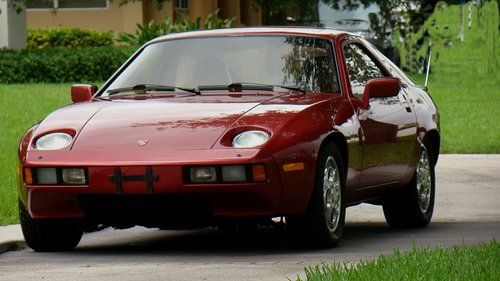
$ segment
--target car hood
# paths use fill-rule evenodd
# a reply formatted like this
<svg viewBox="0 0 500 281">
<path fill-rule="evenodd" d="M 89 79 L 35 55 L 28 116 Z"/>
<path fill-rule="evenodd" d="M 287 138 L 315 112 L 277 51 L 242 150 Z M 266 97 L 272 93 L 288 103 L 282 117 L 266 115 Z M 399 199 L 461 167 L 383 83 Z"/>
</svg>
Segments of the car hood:
<svg viewBox="0 0 500 281">
<path fill-rule="evenodd" d="M 254 94 L 229 96 L 225 93 L 224 95 L 200 96 L 186 96 L 171 98 L 147 99 L 143 100 L 123 99 L 104 101 L 95 100 L 94 102 L 70 105 L 56 111 L 47 117 L 39 126 L 36 133 L 39 137 L 45 133 L 62 129 L 75 130 L 75 139 L 73 143 L 68 149 L 75 151 L 99 151 L 120 150 L 124 152 L 145 149 L 150 150 L 209 149 L 232 124 L 248 111 L 266 101 L 285 94 L 281 92 L 276 92 L 265 95 Z"/>
</svg>

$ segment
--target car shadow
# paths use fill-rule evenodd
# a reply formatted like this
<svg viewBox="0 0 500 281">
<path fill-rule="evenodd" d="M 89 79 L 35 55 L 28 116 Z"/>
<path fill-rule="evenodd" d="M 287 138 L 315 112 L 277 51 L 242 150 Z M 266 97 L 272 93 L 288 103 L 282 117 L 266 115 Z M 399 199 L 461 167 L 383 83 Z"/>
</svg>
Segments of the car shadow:
<svg viewBox="0 0 500 281">
<path fill-rule="evenodd" d="M 434 223 L 423 229 L 391 229 L 386 223 L 350 223 L 346 225 L 342 241 L 336 248 L 328 249 L 313 248 L 296 242 L 290 234 L 284 230 L 267 228 L 244 232 L 223 232 L 216 229 L 207 229 L 188 231 L 163 231 L 154 229 L 150 230 L 133 231 L 128 237 L 125 230 L 120 231 L 122 235 L 113 236 L 113 230 L 103 230 L 107 233 L 92 233 L 94 237 L 85 241 L 76 249 L 74 253 L 89 254 L 107 254 L 125 255 L 130 254 L 137 255 L 142 253 L 150 255 L 159 254 L 163 255 L 188 256 L 192 255 L 197 257 L 218 255 L 223 256 L 240 256 L 290 254 L 297 253 L 320 253 L 326 251 L 333 251 L 339 254 L 362 250 L 377 251 L 381 248 L 392 249 L 390 243 L 399 240 L 407 241 L 406 245 L 411 246 L 415 237 L 436 235 L 436 231 L 446 233 L 449 226 L 445 223 Z"/>
</svg>

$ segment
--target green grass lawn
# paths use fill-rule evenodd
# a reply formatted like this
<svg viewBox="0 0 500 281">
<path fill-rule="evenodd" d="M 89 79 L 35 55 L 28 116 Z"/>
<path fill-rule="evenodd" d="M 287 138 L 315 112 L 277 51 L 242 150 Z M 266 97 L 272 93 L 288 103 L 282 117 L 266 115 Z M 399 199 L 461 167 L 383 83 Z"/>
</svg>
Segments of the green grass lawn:
<svg viewBox="0 0 500 281">
<path fill-rule="evenodd" d="M 498 71 L 498 32 L 498 7 L 496 2 L 492 1 L 487 3 L 483 11 L 484 16 L 479 25 L 476 16 L 471 30 L 466 29 L 464 42 L 457 41 L 455 36 L 458 32 L 459 12 L 458 6 L 448 6 L 444 12 L 437 11 L 426 24 L 431 30 L 439 57 L 435 54 L 429 86 L 430 92 L 440 109 L 442 129 L 442 153 L 500 153 L 500 129 L 499 123 L 500 89 L 500 79 Z M 17 222 L 16 205 L 16 178 L 17 148 L 21 136 L 31 125 L 39 121 L 50 112 L 59 107 L 70 102 L 70 84 L 29 84 L 27 85 L 0 85 L 0 174 L 0 225 Z M 433 31 L 429 21 L 436 18 L 437 26 L 449 25 L 448 31 Z M 443 47 L 442 42 L 448 36 L 453 42 L 451 48 Z M 418 75 L 414 79 L 422 83 L 424 76 Z"/>
<path fill-rule="evenodd" d="M 37 122 L 45 117 L 48 113 L 61 106 L 71 102 L 70 93 L 70 85 L 64 84 L 41 84 L 29 85 L 0 85 L 0 191 L 0 225 L 18 222 L 16 194 L 17 196 L 16 167 L 18 162 L 17 157 L 17 148 L 21 137 L 27 129 Z"/>
<path fill-rule="evenodd" d="M 476 246 L 456 247 L 449 249 L 440 247 L 433 249 L 424 248 L 418 249 L 415 248 L 405 253 L 395 250 L 392 256 L 381 255 L 377 260 L 371 261 L 363 261 L 353 266 L 338 263 L 318 265 L 314 267 L 305 268 L 306 280 L 310 281 L 329 280 L 341 281 L 346 280 L 352 281 L 361 280 L 392 280 L 396 281 L 407 280 L 498 280 L 500 275 L 500 244 L 494 240 L 489 243 Z"/>
<path fill-rule="evenodd" d="M 500 56 L 500 40 L 498 40 L 498 28 L 499 21 L 498 4 L 495 0 L 486 3 L 482 11 L 483 15 L 479 21 L 476 7 L 474 11 L 471 30 L 465 27 L 464 43 L 457 39 L 460 25 L 460 5 L 447 6 L 444 11 L 436 11 L 427 21 L 423 28 L 428 28 L 432 38 L 433 46 L 431 73 L 429 84 L 429 92 L 437 104 L 441 114 L 442 136 L 442 153 L 500 153 L 500 117 L 499 113 L 500 99 L 500 77 L 498 60 Z M 413 76 L 421 85 L 425 79 L 423 75 Z M 451 47 L 447 48 L 443 45 L 446 40 L 451 40 Z M 415 40 L 421 36 L 414 36 Z M 435 20 L 435 25 L 430 24 Z"/>
</svg>

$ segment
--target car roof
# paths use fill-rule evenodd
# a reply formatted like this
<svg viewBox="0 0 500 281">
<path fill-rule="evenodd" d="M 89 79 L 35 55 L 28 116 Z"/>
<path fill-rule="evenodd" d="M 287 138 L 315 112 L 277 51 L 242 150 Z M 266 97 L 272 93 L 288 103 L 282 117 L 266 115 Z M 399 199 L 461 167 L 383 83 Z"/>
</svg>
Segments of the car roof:
<svg viewBox="0 0 500 281">
<path fill-rule="evenodd" d="M 346 34 L 349 32 L 336 30 L 325 27 L 313 27 L 291 26 L 275 26 L 271 27 L 268 26 L 264 27 L 251 27 L 229 28 L 206 30 L 193 31 L 178 33 L 173 33 L 159 37 L 149 42 L 152 43 L 160 41 L 176 39 L 193 38 L 203 37 L 220 36 L 256 35 L 260 35 L 258 34 L 267 35 L 278 34 L 301 35 L 331 36 L 335 37 L 342 34 Z"/>
</svg>

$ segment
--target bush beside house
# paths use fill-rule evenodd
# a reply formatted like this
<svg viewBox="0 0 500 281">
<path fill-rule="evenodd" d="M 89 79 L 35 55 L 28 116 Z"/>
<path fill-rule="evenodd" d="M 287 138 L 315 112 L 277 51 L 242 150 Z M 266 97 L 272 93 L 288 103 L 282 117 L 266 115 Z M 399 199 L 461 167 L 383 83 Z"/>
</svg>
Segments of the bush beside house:
<svg viewBox="0 0 500 281">
<path fill-rule="evenodd" d="M 10 84 L 11 83 L 39 83 L 46 82 L 50 83 L 73 82 L 86 82 L 103 81 L 107 79 L 135 51 L 137 47 L 127 47 L 105 46 L 103 47 L 56 48 L 49 48 L 37 50 L 23 50 L 19 51 L 9 50 L 0 51 L 0 83 Z"/>
<path fill-rule="evenodd" d="M 59 47 L 67 48 L 80 47 L 87 47 L 110 46 L 114 45 L 114 33 L 111 31 L 99 31 L 76 28 L 68 28 L 59 27 L 55 28 L 49 28 L 28 30 L 27 49 L 39 49 Z"/>
<path fill-rule="evenodd" d="M 218 10 L 208 15 L 204 21 L 199 18 L 192 22 L 183 18 L 173 21 L 166 19 L 164 23 L 158 24 L 151 23 L 144 25 L 137 25 L 137 29 L 132 34 L 124 33 L 115 34 L 111 31 L 98 31 L 75 28 L 65 28 L 61 27 L 32 30 L 28 30 L 28 49 L 19 51 L 9 50 L 0 50 L 0 84 L 27 83 L 95 82 L 107 80 L 140 45 L 159 36 L 174 32 L 230 27 L 234 19 L 222 19 L 217 16 Z M 123 45 L 118 47 L 115 43 Z"/>
</svg>

